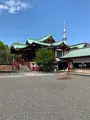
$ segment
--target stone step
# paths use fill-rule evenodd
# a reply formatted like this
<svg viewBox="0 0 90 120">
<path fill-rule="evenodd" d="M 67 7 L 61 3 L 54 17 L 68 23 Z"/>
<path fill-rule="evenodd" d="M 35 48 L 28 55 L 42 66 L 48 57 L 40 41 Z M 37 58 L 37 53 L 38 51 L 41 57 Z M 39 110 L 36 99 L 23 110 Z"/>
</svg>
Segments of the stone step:
<svg viewBox="0 0 90 120">
<path fill-rule="evenodd" d="M 19 70 L 19 72 L 30 72 L 31 70 L 26 66 L 21 66 Z"/>
</svg>

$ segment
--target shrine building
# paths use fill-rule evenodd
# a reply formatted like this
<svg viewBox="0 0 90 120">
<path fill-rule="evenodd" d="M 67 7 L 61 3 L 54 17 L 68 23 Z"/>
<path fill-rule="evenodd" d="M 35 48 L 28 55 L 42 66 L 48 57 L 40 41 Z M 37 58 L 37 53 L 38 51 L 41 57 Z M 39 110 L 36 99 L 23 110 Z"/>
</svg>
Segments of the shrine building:
<svg viewBox="0 0 90 120">
<path fill-rule="evenodd" d="M 34 39 L 30 38 L 26 40 L 26 44 L 24 45 L 20 45 L 16 44 L 11 47 L 10 51 L 14 56 L 14 54 L 17 55 L 17 60 L 16 58 L 15 60 L 13 56 L 13 63 L 14 68 L 18 70 L 20 68 L 17 66 L 22 65 L 20 66 L 25 66 L 29 69 L 31 69 L 35 71 L 36 69 L 37 71 L 39 70 L 39 66 L 37 65 L 36 64 L 33 60 L 35 58 L 36 52 L 38 49 L 45 48 L 50 49 L 54 52 L 55 60 L 54 64 L 56 65 L 56 69 L 60 70 L 65 69 L 67 68 L 73 70 L 71 69 L 78 71 L 88 71 L 89 68 L 90 70 L 90 44 L 86 43 L 81 43 L 73 45 L 68 45 L 67 42 L 66 32 L 66 28 L 64 26 L 63 35 L 63 39 L 58 42 L 56 42 L 56 41 L 50 33 L 47 35 L 39 39 Z"/>
</svg>

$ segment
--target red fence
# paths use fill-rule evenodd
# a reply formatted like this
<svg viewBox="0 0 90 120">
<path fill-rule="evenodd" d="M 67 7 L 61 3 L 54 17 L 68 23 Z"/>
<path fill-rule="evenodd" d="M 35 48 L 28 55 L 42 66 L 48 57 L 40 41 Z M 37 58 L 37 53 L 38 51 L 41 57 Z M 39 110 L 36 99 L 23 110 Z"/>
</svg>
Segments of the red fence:
<svg viewBox="0 0 90 120">
<path fill-rule="evenodd" d="M 15 60 L 12 64 L 12 67 L 15 67 L 17 71 L 18 69 L 19 71 L 19 65 Z"/>
<path fill-rule="evenodd" d="M 30 70 L 31 69 L 33 71 L 39 71 L 39 66 L 36 65 L 31 67 L 31 65 L 32 63 L 24 61 L 23 62 L 19 61 L 18 63 L 18 61 L 14 61 L 12 64 L 12 67 L 15 67 L 17 71 L 18 70 L 19 70 L 20 63 L 22 65 L 28 66 L 26 67 Z"/>
</svg>

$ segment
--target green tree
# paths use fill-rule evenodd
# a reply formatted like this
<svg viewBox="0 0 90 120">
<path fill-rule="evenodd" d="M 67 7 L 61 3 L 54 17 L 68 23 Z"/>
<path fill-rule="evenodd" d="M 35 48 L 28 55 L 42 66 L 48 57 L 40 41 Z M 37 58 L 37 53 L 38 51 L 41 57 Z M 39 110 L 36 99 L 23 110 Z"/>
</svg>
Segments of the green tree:
<svg viewBox="0 0 90 120">
<path fill-rule="evenodd" d="M 0 50 L 5 50 L 5 46 L 3 42 L 1 40 L 0 42 Z"/>
<path fill-rule="evenodd" d="M 5 42 L 0 41 L 0 64 L 10 64 L 12 59 L 12 55 L 10 53 L 10 49 L 8 45 L 6 44 L 3 43 Z"/>
<path fill-rule="evenodd" d="M 7 62 L 7 54 L 5 50 L 1 50 L 0 53 L 0 64 L 6 64 Z"/>
<path fill-rule="evenodd" d="M 11 64 L 13 60 L 13 55 L 9 53 L 8 56 L 8 63 Z"/>
<path fill-rule="evenodd" d="M 41 49 L 40 49 L 36 52 L 36 56 L 35 61 L 40 67 L 40 68 L 45 70 L 43 71 L 50 71 L 52 69 L 53 63 L 55 59 L 54 58 L 54 54 L 52 50 L 48 50 L 44 48 Z"/>
</svg>

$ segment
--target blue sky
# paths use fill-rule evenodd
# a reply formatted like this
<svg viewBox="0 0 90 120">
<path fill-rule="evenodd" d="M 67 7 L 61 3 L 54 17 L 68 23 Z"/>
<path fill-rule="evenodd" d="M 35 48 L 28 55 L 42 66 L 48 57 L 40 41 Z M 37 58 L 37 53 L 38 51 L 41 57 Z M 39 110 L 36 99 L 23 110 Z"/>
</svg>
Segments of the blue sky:
<svg viewBox="0 0 90 120">
<path fill-rule="evenodd" d="M 62 39 L 63 32 L 64 20 L 66 21 L 67 39 L 67 43 L 70 44 L 74 44 L 82 42 L 89 42 L 90 44 L 90 0 L 0 0 L 0 40 L 1 40 L 7 44 L 11 45 L 12 42 L 18 42 L 25 43 L 26 39 L 31 38 L 38 39 L 49 33 L 51 33 L 53 37 L 56 41 L 58 41 Z"/>
</svg>

